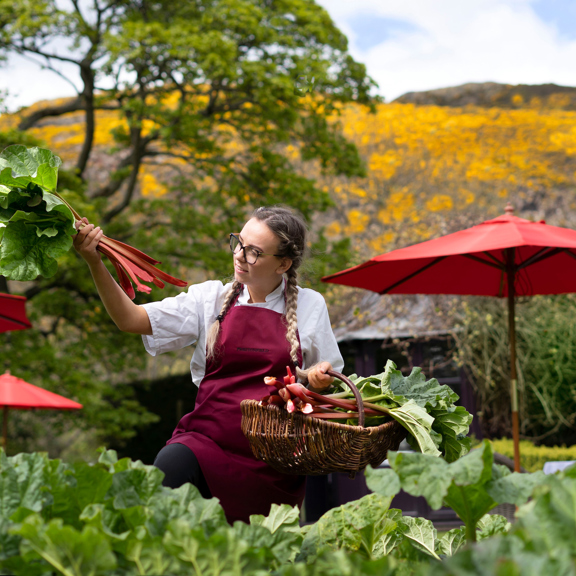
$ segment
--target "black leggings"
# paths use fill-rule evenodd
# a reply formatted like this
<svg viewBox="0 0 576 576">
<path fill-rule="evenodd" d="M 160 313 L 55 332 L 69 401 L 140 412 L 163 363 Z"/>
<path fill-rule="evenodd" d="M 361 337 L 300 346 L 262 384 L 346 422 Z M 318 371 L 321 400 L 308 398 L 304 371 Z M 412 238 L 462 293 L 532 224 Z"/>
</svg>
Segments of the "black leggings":
<svg viewBox="0 0 576 576">
<path fill-rule="evenodd" d="M 182 444 L 175 443 L 167 445 L 159 451 L 153 465 L 160 469 L 165 475 L 162 485 L 172 488 L 176 488 L 188 482 L 196 486 L 204 498 L 211 498 L 212 496 L 205 479 L 197 459 L 192 450 Z"/>
</svg>

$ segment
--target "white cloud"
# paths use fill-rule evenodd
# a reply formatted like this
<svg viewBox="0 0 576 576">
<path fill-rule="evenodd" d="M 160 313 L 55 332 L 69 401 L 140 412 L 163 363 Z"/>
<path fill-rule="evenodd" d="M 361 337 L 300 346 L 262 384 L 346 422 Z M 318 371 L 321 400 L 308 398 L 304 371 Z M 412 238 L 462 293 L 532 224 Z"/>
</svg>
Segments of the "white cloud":
<svg viewBox="0 0 576 576">
<path fill-rule="evenodd" d="M 350 50 L 356 59 L 365 63 L 369 74 L 380 84 L 380 92 L 390 100 L 406 92 L 438 88 L 470 82 L 493 81 L 514 84 L 537 84 L 551 82 L 568 85 L 576 85 L 576 41 L 565 41 L 555 28 L 539 19 L 531 7 L 529 0 L 358 0 L 354 3 L 344 0 L 319 0 L 350 40 Z M 367 50 L 361 52 L 355 44 L 357 33 L 350 24 L 351 20 L 360 13 L 406 21 L 417 27 L 417 31 L 396 31 L 394 36 Z"/>
<path fill-rule="evenodd" d="M 2 64 L 2 75 L 0 79 L 0 89 L 9 91 L 6 101 L 7 108 L 12 111 L 20 107 L 30 105 L 41 100 L 48 100 L 68 96 L 75 96 L 77 93 L 69 83 L 52 71 L 42 70 L 38 65 L 19 55 L 11 55 L 7 64 Z M 75 82 L 76 86 L 82 87 L 77 69 L 74 65 L 60 63 L 58 68 Z"/>
<path fill-rule="evenodd" d="M 569 41 L 552 26 L 539 19 L 530 5 L 536 0 L 316 0 L 327 9 L 338 26 L 349 38 L 351 52 L 357 60 L 366 63 L 369 74 L 380 84 L 380 92 L 389 100 L 409 91 L 432 89 L 470 82 L 494 81 L 515 84 L 520 83 L 535 84 L 551 82 L 567 85 L 576 85 L 576 41 Z M 8 89 L 13 96 L 8 101 L 11 109 L 45 99 L 74 95 L 72 87 L 50 71 L 40 71 L 38 67 L 16 56 L 0 77 L 0 89 Z M 413 29 L 396 29 L 393 35 L 383 34 L 383 43 L 366 50 L 360 50 L 357 45 L 357 20 L 360 15 L 400 20 L 413 24 Z M 76 73 L 74 79 L 79 86 Z"/>
</svg>

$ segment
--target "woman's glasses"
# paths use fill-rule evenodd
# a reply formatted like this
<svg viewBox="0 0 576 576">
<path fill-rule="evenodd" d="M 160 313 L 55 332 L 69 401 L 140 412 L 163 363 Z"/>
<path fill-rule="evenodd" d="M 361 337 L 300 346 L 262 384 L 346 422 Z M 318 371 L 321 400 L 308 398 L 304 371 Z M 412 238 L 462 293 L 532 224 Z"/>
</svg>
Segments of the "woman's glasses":
<svg viewBox="0 0 576 576">
<path fill-rule="evenodd" d="M 253 247 L 249 246 L 244 246 L 239 237 L 232 232 L 230 235 L 230 248 L 233 253 L 236 254 L 241 250 L 243 251 L 244 260 L 249 264 L 255 264 L 259 256 L 263 256 L 270 255 L 278 257 L 282 257 L 277 254 L 267 254 L 260 251 Z"/>
</svg>

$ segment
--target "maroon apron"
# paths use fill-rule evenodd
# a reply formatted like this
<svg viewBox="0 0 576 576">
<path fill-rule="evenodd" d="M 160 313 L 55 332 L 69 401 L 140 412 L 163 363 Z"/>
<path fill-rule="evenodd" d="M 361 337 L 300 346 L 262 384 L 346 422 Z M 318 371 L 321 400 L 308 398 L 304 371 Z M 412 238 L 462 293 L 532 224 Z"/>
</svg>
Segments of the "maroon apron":
<svg viewBox="0 0 576 576">
<path fill-rule="evenodd" d="M 286 339 L 286 328 L 281 314 L 264 308 L 247 306 L 232 306 L 222 321 L 217 345 L 218 359 L 207 363 L 206 373 L 200 385 L 194 410 L 182 418 L 167 444 L 180 443 L 190 448 L 196 456 L 212 495 L 219 499 L 229 522 L 237 520 L 248 522 L 251 514 L 269 515 L 271 503 L 301 506 L 305 490 L 305 476 L 281 474 L 263 462 L 256 460 L 242 431 L 240 403 L 243 399 L 260 399 L 271 391 L 263 382 L 264 376 L 284 377 L 287 365 L 294 369 L 290 354 L 290 346 Z"/>
</svg>

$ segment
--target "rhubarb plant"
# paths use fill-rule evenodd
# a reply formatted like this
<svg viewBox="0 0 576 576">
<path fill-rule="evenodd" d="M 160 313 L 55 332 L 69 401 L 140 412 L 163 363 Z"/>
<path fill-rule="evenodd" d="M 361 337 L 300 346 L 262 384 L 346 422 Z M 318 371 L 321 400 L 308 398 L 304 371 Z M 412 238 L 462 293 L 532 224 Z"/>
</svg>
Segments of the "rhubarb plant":
<svg viewBox="0 0 576 576">
<path fill-rule="evenodd" d="M 519 505 L 525 503 L 539 485 L 547 483 L 547 477 L 541 472 L 530 474 L 510 473 L 507 467 L 494 464 L 492 448 L 489 442 L 485 441 L 481 447 L 469 453 L 455 462 L 449 463 L 441 459 L 418 453 L 388 452 L 388 461 L 391 469 L 370 469 L 366 471 L 367 485 L 376 493 L 390 497 L 402 490 L 414 496 L 424 496 L 432 509 L 436 510 L 444 506 L 452 508 L 464 523 L 466 539 L 470 542 L 476 541 L 479 528 L 487 533 L 490 529 L 479 524 L 482 518 L 499 504 L 508 503 Z"/>
<path fill-rule="evenodd" d="M 5 149 L 0 155 L 0 273 L 11 280 L 30 281 L 41 275 L 47 278 L 53 276 L 57 270 L 57 260 L 72 247 L 72 236 L 76 233 L 75 222 L 84 220 L 57 191 L 58 169 L 61 164 L 60 158 L 48 150 L 39 148 L 27 148 L 21 145 L 13 145 Z M 151 288 L 142 282 L 151 282 L 162 289 L 166 282 L 179 286 L 186 286 L 187 282 L 173 277 L 158 269 L 155 265 L 161 262 L 126 244 L 104 236 L 96 248 L 109 259 L 116 271 L 122 287 L 132 300 L 135 296 L 133 281 L 137 290 L 149 293 Z"/>
</svg>

